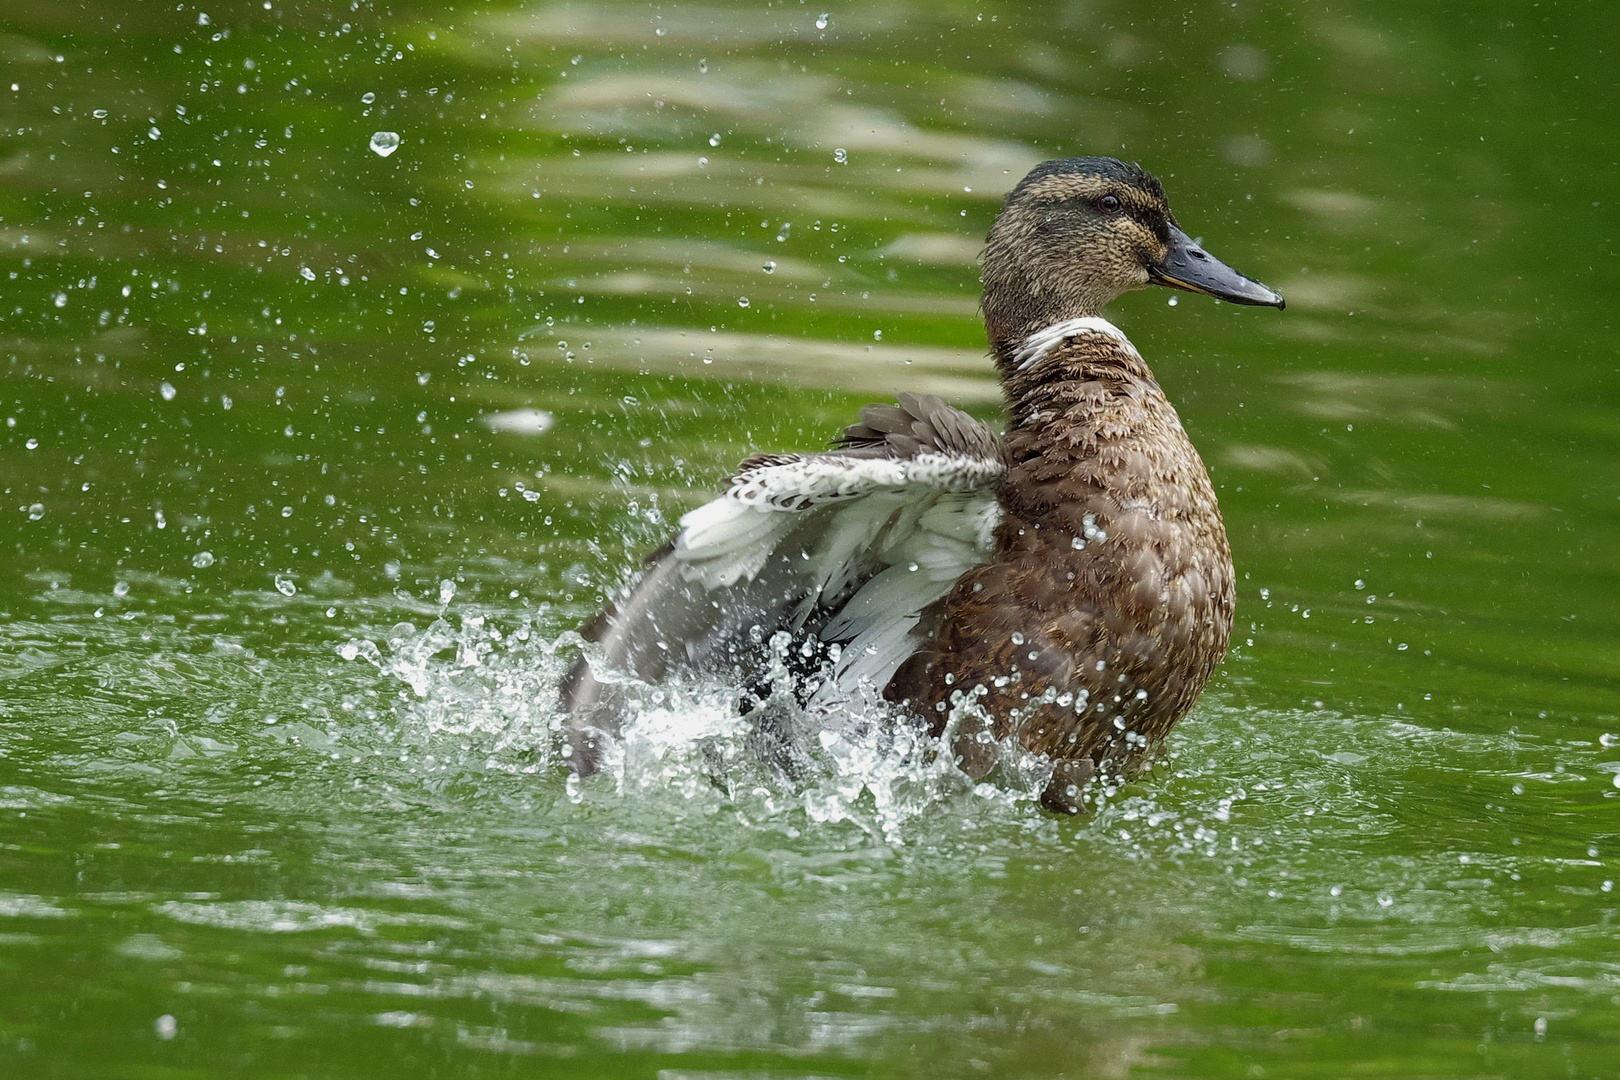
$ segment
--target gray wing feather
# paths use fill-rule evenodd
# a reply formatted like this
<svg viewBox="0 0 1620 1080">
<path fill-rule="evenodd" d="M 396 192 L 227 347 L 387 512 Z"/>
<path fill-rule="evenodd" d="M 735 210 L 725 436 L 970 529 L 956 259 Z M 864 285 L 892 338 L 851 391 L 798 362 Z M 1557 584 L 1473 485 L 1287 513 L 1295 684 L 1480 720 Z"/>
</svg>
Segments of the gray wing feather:
<svg viewBox="0 0 1620 1080">
<path fill-rule="evenodd" d="M 999 438 L 989 427 L 931 395 L 901 394 L 898 405 L 869 405 L 827 453 L 755 456 L 742 463 L 723 495 L 683 516 L 680 533 L 649 560 L 648 568 L 619 603 L 581 630 L 596 646 L 592 664 L 577 663 L 562 686 L 576 770 L 593 772 L 601 733 L 616 731 L 619 707 L 613 679 L 658 682 L 679 672 L 744 675 L 760 663 L 769 638 L 780 629 L 849 645 L 843 673 L 868 680 L 893 671 L 914 646 L 912 633 L 920 610 L 946 593 L 959 575 L 987 558 L 999 514 L 993 491 L 1005 469 Z"/>
</svg>

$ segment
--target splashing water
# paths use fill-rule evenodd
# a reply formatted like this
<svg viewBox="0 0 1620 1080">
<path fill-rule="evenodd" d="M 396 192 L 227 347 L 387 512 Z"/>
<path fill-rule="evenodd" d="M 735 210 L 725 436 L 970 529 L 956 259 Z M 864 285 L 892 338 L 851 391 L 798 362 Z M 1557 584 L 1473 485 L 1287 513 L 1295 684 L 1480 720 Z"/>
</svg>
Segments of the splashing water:
<svg viewBox="0 0 1620 1080">
<path fill-rule="evenodd" d="M 881 702 L 838 718 L 795 705 L 784 636 L 771 643 L 770 696 L 747 716 L 738 712 L 738 687 L 722 679 L 692 679 L 653 686 L 614 677 L 576 632 L 546 638 L 528 616 L 470 611 L 446 613 L 421 630 L 409 622 L 341 645 L 337 653 L 403 683 L 391 720 L 398 742 L 434 762 L 428 786 L 478 789 L 495 776 L 556 781 L 567 767 L 567 716 L 558 708 L 558 687 L 579 655 L 585 656 L 599 681 L 617 683 L 624 702 L 622 730 L 606 747 L 599 773 L 558 786 L 592 812 L 630 813 L 638 828 L 723 817 L 770 848 L 865 849 L 908 860 L 952 850 L 971 836 L 1026 836 L 1041 850 L 1084 849 L 1088 858 L 1136 868 L 1137 886 L 1120 888 L 1119 905 L 1170 906 L 1155 866 L 1199 882 L 1185 903 L 1252 903 L 1254 890 L 1267 882 L 1267 901 L 1306 915 L 1326 903 L 1346 917 L 1378 922 L 1450 923 L 1477 901 L 1468 882 L 1452 887 L 1459 874 L 1509 888 L 1542 861 L 1538 854 L 1484 850 L 1462 833 L 1431 851 L 1348 865 L 1311 854 L 1400 826 L 1379 795 L 1421 773 L 1444 771 L 1460 748 L 1474 761 L 1465 786 L 1499 798 L 1497 788 L 1576 783 L 1607 790 L 1620 765 L 1581 749 L 1538 747 L 1534 739 L 1427 731 L 1398 719 L 1356 719 L 1320 710 L 1254 712 L 1211 698 L 1177 728 L 1164 756 L 1140 782 L 1111 781 L 1086 797 L 1092 809 L 1075 832 L 1037 806 L 1051 768 L 1014 747 L 1001 747 L 990 781 L 974 783 L 953 765 L 938 740 L 887 713 Z M 1553 751 L 1564 764 L 1545 774 L 1525 771 L 1521 756 Z M 1298 837 L 1280 840 L 1276 828 L 1285 821 Z"/>
<path fill-rule="evenodd" d="M 632 681 L 602 669 L 594 646 L 570 631 L 548 641 L 526 619 L 504 632 L 483 613 L 438 617 L 422 631 L 409 623 L 398 624 L 378 641 L 356 638 L 337 648 L 343 660 L 367 662 L 411 691 L 395 708 L 404 743 L 460 746 L 460 769 L 533 775 L 565 768 L 567 715 L 558 708 L 558 687 L 579 654 L 585 656 L 598 680 L 616 683 L 624 699 L 622 729 L 607 743 L 599 773 L 582 781 L 570 774 L 567 791 L 574 801 L 633 798 L 638 801 L 730 811 L 749 825 L 796 835 L 803 828 L 847 823 L 881 844 L 901 845 L 911 822 L 935 814 L 972 815 L 968 807 L 1034 808 L 1051 768 L 1014 747 L 1004 748 L 994 783 L 974 783 L 954 766 L 938 740 L 875 707 L 835 723 L 795 705 L 786 634 L 772 642 L 771 697 L 746 716 L 739 712 L 737 687 L 717 678 L 689 678 L 655 686 Z"/>
</svg>

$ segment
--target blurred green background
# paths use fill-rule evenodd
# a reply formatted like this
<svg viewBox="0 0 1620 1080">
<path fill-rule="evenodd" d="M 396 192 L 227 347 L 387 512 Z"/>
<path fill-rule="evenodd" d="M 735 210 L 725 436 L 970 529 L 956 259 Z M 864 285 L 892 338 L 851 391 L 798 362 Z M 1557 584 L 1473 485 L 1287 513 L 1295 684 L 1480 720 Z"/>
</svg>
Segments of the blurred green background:
<svg viewBox="0 0 1620 1080">
<path fill-rule="evenodd" d="M 86 3 L 11 5 L 0 17 L 0 1072 L 25 1077 L 551 1076 L 1612 1077 L 1620 1067 L 1620 951 L 1614 929 L 1620 767 L 1620 336 L 1615 327 L 1620 10 L 1606 3 L 1486 3 L 1450 11 L 1396 3 L 796 3 Z M 1289 299 L 1281 315 L 1149 290 L 1110 309 L 1153 366 L 1215 476 L 1241 579 L 1237 647 L 1155 773 L 1089 820 L 1055 821 L 1015 792 L 972 792 L 880 762 L 833 762 L 811 788 L 725 798 L 702 777 L 702 737 L 726 739 L 722 687 L 658 702 L 641 749 L 616 776 L 570 786 L 559 763 L 552 693 L 572 630 L 747 452 L 821 446 L 867 401 L 931 390 L 991 420 L 1000 412 L 977 315 L 976 254 L 1004 193 L 1035 162 L 1084 152 L 1136 159 L 1160 176 L 1187 231 Z"/>
</svg>

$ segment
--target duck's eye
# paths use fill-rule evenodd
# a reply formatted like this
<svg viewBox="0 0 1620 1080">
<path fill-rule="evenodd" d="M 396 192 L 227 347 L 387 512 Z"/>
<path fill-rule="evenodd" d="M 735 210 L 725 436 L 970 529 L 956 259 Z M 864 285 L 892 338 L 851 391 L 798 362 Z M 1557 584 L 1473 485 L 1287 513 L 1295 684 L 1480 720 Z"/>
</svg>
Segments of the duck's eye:
<svg viewBox="0 0 1620 1080">
<path fill-rule="evenodd" d="M 1101 197 L 1098 201 L 1097 205 L 1099 209 L 1106 213 L 1112 214 L 1119 213 L 1122 208 L 1121 200 L 1115 195 L 1109 194 Z"/>
</svg>

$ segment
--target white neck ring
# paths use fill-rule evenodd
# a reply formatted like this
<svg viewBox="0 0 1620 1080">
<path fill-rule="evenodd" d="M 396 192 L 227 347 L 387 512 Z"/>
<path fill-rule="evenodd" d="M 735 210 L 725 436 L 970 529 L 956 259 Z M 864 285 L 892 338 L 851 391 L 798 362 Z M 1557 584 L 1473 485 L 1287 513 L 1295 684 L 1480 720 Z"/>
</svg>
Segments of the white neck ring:
<svg viewBox="0 0 1620 1080">
<path fill-rule="evenodd" d="M 1139 354 L 1124 333 L 1108 320 L 1097 316 L 1086 316 L 1063 321 L 1033 332 L 1024 341 L 1013 357 L 1016 371 L 1024 371 L 1036 365 L 1065 340 L 1072 337 L 1098 336 L 1110 339 L 1139 359 Z"/>
</svg>

